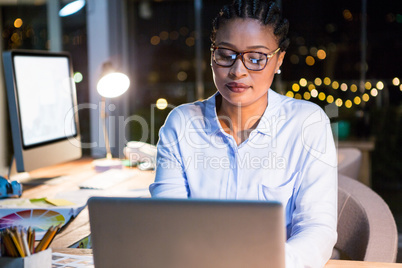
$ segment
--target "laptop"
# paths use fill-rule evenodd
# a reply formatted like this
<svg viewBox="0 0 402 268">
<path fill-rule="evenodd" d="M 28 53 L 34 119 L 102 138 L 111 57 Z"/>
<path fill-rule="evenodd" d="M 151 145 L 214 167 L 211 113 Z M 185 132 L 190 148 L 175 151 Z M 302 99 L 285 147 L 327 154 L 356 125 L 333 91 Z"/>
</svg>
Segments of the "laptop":
<svg viewBox="0 0 402 268">
<path fill-rule="evenodd" d="M 232 268 L 241 267 L 271 267 L 280 268 L 285 267 L 285 242 L 286 238 L 283 208 L 281 204 L 272 202 L 181 199 L 157 199 L 113 197 L 91 197 L 88 202 L 94 262 L 96 268 L 108 267 L 171 268 L 213 268 L 228 267 Z"/>
</svg>

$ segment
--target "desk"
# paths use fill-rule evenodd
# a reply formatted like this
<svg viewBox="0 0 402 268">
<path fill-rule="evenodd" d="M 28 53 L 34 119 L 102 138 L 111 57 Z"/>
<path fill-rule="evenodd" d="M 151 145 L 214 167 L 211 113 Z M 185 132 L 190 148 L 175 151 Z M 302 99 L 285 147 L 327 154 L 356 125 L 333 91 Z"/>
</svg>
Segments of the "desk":
<svg viewBox="0 0 402 268">
<path fill-rule="evenodd" d="M 326 263 L 325 268 L 397 268 L 397 267 L 401 268 L 402 264 L 400 263 L 388 263 L 370 262 L 354 261 L 334 260 L 329 260 L 327 264 Z"/>
<path fill-rule="evenodd" d="M 22 198 L 54 197 L 58 192 L 78 190 L 78 183 L 88 178 L 79 174 L 91 175 L 95 173 L 91 164 L 92 159 L 82 159 L 80 160 L 71 162 L 43 169 L 37 170 L 31 173 L 31 177 L 47 177 L 65 175 L 70 175 L 69 179 L 60 184 L 51 185 L 47 184 L 42 184 L 34 186 L 29 185 L 24 188 Z M 85 255 L 92 254 L 92 249 L 80 249 L 68 248 L 69 246 L 90 234 L 89 220 L 87 207 L 57 235 L 51 245 L 52 251 L 70 254 Z M 111 188 L 111 190 L 124 189 L 142 189 L 148 187 L 154 180 L 154 171 L 139 171 L 141 174 L 134 179 L 125 181 Z M 398 267 L 402 268 L 402 264 L 371 263 L 367 262 L 347 261 L 331 260 L 326 264 L 325 268 L 333 268 L 337 267 L 346 268 L 346 267 L 377 268 L 382 267 L 387 268 Z"/>
</svg>

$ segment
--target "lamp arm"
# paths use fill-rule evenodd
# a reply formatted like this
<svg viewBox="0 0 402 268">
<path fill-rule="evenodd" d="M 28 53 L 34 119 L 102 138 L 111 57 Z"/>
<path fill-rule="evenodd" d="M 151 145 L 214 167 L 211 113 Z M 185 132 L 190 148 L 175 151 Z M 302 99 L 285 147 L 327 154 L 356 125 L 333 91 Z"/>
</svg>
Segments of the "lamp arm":
<svg viewBox="0 0 402 268">
<path fill-rule="evenodd" d="M 111 153 L 109 141 L 107 128 L 106 125 L 106 119 L 107 115 L 105 105 L 106 107 L 106 102 L 105 97 L 102 97 L 101 104 L 101 116 L 103 123 L 103 128 L 104 136 L 106 151 L 106 158 L 108 159 L 112 159 L 112 155 Z"/>
</svg>

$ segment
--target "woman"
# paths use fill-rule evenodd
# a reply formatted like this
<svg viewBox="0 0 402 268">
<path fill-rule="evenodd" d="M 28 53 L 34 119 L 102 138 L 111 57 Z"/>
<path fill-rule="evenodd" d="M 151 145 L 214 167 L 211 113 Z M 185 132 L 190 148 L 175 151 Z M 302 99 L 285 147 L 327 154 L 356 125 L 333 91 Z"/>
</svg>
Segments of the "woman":
<svg viewBox="0 0 402 268">
<path fill-rule="evenodd" d="M 336 153 L 328 118 L 320 108 L 312 103 L 279 95 L 270 89 L 275 74 L 279 72 L 289 42 L 287 38 L 288 22 L 280 18 L 280 11 L 274 2 L 235 0 L 233 4 L 224 6 L 213 23 L 211 54 L 211 65 L 215 84 L 218 92 L 206 100 L 180 106 L 172 111 L 160 131 L 157 160 L 156 178 L 150 189 L 152 197 L 236 199 L 279 201 L 285 206 L 287 227 L 286 260 L 287 267 L 323 267 L 329 258 L 336 240 L 337 208 L 337 186 Z"/>
</svg>

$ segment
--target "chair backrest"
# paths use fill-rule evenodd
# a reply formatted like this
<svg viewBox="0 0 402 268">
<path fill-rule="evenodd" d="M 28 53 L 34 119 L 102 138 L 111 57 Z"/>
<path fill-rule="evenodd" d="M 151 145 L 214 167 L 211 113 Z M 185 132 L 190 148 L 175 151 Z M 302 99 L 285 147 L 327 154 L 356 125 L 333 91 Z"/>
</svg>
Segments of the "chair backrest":
<svg viewBox="0 0 402 268">
<path fill-rule="evenodd" d="M 335 251 L 338 251 L 340 259 L 346 259 L 377 262 L 395 262 L 396 260 L 398 245 L 398 234 L 394 218 L 388 206 L 381 197 L 368 187 L 357 181 L 343 175 L 339 174 L 338 179 L 338 240 L 335 246 Z"/>
<path fill-rule="evenodd" d="M 362 154 L 360 150 L 356 148 L 338 148 L 338 172 L 344 175 L 354 179 L 358 180 L 362 158 Z"/>
</svg>

